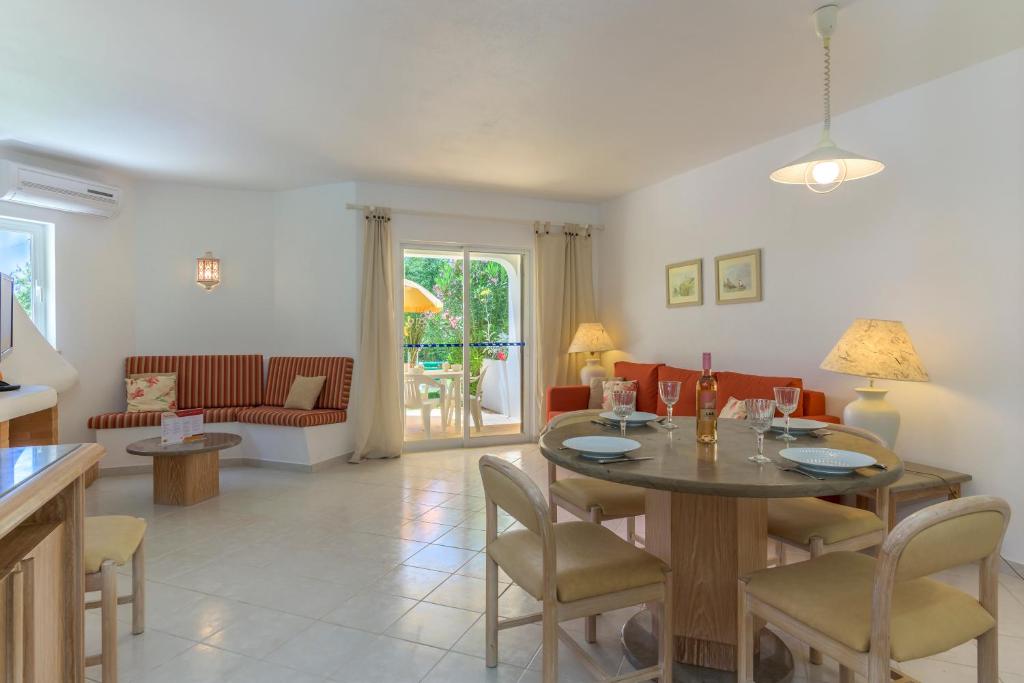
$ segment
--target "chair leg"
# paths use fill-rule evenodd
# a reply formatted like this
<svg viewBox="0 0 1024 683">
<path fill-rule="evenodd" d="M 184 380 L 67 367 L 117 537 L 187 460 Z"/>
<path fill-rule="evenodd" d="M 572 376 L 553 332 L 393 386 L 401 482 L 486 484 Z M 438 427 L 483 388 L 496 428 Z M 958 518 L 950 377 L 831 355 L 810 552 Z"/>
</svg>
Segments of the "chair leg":
<svg viewBox="0 0 1024 683">
<path fill-rule="evenodd" d="M 486 640 L 486 666 L 492 668 L 496 667 L 498 662 L 498 564 L 487 554 L 486 559 L 486 599 L 485 618 Z"/>
<path fill-rule="evenodd" d="M 626 522 L 627 538 L 628 541 L 636 546 L 636 521 L 635 517 L 628 517 Z"/>
<path fill-rule="evenodd" d="M 111 562 L 105 562 L 101 567 L 101 639 L 102 643 L 101 662 L 103 683 L 117 683 L 117 581 L 116 565 Z"/>
<path fill-rule="evenodd" d="M 482 407 L 480 401 L 476 399 L 472 406 L 472 413 L 475 429 L 477 432 L 481 431 L 483 422 L 482 417 Z"/>
<path fill-rule="evenodd" d="M 429 406 L 423 406 L 421 409 L 421 420 L 425 435 L 426 433 L 427 438 L 431 438 L 432 425 L 431 424 L 431 415 L 432 411 Z"/>
<path fill-rule="evenodd" d="M 132 558 L 132 634 L 138 635 L 144 632 L 145 628 L 145 560 L 144 549 L 145 539 L 143 538 L 140 542 Z"/>
<path fill-rule="evenodd" d="M 672 683 L 674 664 L 674 626 L 673 583 L 672 573 L 668 572 L 665 577 L 665 596 L 661 603 L 660 611 L 659 656 L 661 667 L 660 683 Z"/>
<path fill-rule="evenodd" d="M 855 683 L 855 675 L 853 670 L 846 666 L 840 665 L 839 668 L 839 683 Z"/>
<path fill-rule="evenodd" d="M 558 635 L 557 606 L 553 601 L 545 600 L 543 604 L 542 617 L 542 683 L 558 683 Z"/>
<path fill-rule="evenodd" d="M 812 537 L 810 541 L 809 549 L 811 560 L 824 554 L 823 541 L 820 537 Z M 809 662 L 814 665 L 821 665 L 823 662 L 823 657 L 820 651 L 813 648 L 809 648 Z"/>
<path fill-rule="evenodd" d="M 597 643 L 597 614 L 585 616 L 585 641 L 588 643 Z M 590 522 L 600 525 L 602 521 L 600 508 L 593 507 L 589 510 Z"/>
<path fill-rule="evenodd" d="M 977 683 L 995 683 L 999 680 L 998 665 L 998 628 L 993 628 L 977 638 Z"/>
<path fill-rule="evenodd" d="M 736 679 L 737 683 L 753 683 L 754 663 L 754 622 L 753 615 L 748 608 L 746 588 L 746 584 L 740 580 L 738 584 L 738 626 L 737 659 L 737 672 Z"/>
<path fill-rule="evenodd" d="M 786 560 L 786 546 L 784 542 L 780 540 L 776 540 L 776 548 L 777 566 L 783 566 L 787 563 Z"/>
</svg>

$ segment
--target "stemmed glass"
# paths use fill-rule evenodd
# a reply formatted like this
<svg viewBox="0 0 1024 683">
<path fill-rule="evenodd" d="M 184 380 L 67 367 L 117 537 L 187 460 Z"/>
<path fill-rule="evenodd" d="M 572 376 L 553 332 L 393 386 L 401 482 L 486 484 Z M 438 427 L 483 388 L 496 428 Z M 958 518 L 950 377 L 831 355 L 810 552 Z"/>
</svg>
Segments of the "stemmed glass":
<svg viewBox="0 0 1024 683">
<path fill-rule="evenodd" d="M 770 399 L 746 399 L 745 404 L 749 426 L 756 434 L 756 454 L 749 457 L 750 461 L 760 464 L 771 463 L 770 459 L 764 456 L 764 434 L 770 429 L 776 407 L 775 401 Z"/>
<path fill-rule="evenodd" d="M 795 441 L 797 437 L 790 435 L 790 416 L 795 410 L 798 404 L 801 390 L 795 387 L 774 387 L 774 395 L 778 410 L 783 413 L 785 420 L 785 432 L 775 438 L 785 441 Z"/>
<path fill-rule="evenodd" d="M 674 403 L 677 403 L 680 395 L 681 382 L 673 380 L 663 380 L 658 382 L 658 386 L 660 398 L 667 408 L 667 418 L 663 426 L 667 430 L 676 430 L 678 426 L 673 423 L 672 419 Z"/>
<path fill-rule="evenodd" d="M 635 404 L 636 392 L 634 391 L 620 389 L 612 392 L 612 411 L 620 419 L 620 432 L 622 437 L 626 437 L 626 432 L 627 418 L 632 415 L 635 409 Z"/>
</svg>

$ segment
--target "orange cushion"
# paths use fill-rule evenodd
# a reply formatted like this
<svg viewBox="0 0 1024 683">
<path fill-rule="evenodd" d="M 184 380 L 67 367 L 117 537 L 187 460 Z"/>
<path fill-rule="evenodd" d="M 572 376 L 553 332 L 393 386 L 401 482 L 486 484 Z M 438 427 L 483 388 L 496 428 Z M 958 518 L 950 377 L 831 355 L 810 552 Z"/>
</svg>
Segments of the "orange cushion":
<svg viewBox="0 0 1024 683">
<path fill-rule="evenodd" d="M 636 410 L 654 413 L 658 407 L 658 369 L 663 364 L 646 364 L 621 361 L 615 363 L 614 370 L 615 376 L 628 380 L 636 381 L 638 385 L 636 404 Z"/>
<path fill-rule="evenodd" d="M 658 367 L 657 376 L 658 381 L 667 380 L 675 380 L 681 382 L 679 401 L 673 406 L 673 415 L 680 416 L 694 416 L 696 412 L 696 384 L 702 373 L 699 371 L 679 368 L 665 365 Z M 657 415 L 667 415 L 667 407 L 661 400 L 659 395 L 657 402 Z"/>
<path fill-rule="evenodd" d="M 716 376 L 718 383 L 718 393 L 717 408 L 720 412 L 731 396 L 741 400 L 752 398 L 774 399 L 774 387 L 781 386 L 788 386 L 802 388 L 802 379 L 790 377 L 772 377 L 730 372 L 717 372 Z M 797 417 L 803 416 L 803 401 L 800 400 L 792 416 Z"/>
</svg>

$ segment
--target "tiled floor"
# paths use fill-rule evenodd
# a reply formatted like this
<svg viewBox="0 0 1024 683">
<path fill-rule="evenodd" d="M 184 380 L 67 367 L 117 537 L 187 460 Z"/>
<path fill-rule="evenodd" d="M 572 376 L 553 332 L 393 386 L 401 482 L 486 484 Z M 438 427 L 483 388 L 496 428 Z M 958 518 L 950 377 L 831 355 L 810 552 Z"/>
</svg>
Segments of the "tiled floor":
<svg viewBox="0 0 1024 683">
<path fill-rule="evenodd" d="M 304 683 L 331 681 L 374 683 L 539 682 L 539 626 L 533 625 L 501 632 L 499 668 L 488 670 L 483 663 L 483 498 L 475 461 L 484 449 L 409 454 L 400 460 L 340 466 L 314 475 L 235 467 L 222 471 L 221 496 L 190 508 L 154 506 L 149 476 L 102 478 L 87 491 L 89 514 L 132 514 L 147 517 L 147 630 L 140 636 L 129 635 L 130 605 L 121 606 L 120 680 L 127 683 Z M 1001 577 L 1000 604 L 1002 682 L 1024 683 L 1024 582 L 1008 575 Z M 903 665 L 906 672 L 928 682 L 975 681 L 973 644 L 933 658 Z M 599 643 L 589 647 L 609 670 L 627 671 L 617 633 L 633 610 L 621 610 L 599 618 Z M 546 466 L 534 446 L 486 448 L 520 464 L 540 482 Z M 538 604 L 518 587 L 504 582 L 499 611 L 506 617 L 535 611 Z M 791 642 L 797 661 L 797 681 L 837 681 L 835 665 L 809 666 L 803 648 Z M 560 659 L 563 681 L 592 680 L 567 650 Z M 946 572 L 942 578 L 973 592 L 977 580 L 971 571 Z M 99 649 L 99 613 L 87 616 L 87 647 L 91 653 Z M 568 626 L 582 641 L 582 621 Z M 99 667 L 91 667 L 88 677 L 99 681 Z"/>
</svg>

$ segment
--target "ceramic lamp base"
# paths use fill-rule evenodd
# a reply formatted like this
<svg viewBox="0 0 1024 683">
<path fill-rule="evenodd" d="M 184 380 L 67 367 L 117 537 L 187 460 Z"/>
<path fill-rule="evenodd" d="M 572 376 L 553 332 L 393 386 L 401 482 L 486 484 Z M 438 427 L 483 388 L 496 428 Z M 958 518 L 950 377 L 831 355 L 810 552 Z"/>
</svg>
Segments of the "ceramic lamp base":
<svg viewBox="0 0 1024 683">
<path fill-rule="evenodd" d="M 894 447 L 900 426 L 900 416 L 897 410 L 884 399 L 888 390 L 872 387 L 863 387 L 854 389 L 860 397 L 846 406 L 843 412 L 843 420 L 845 424 L 869 430 L 882 438 L 890 449 Z"/>
<path fill-rule="evenodd" d="M 593 379 L 606 377 L 608 372 L 601 366 L 598 358 L 588 358 L 585 365 L 580 372 L 582 385 L 590 386 Z"/>
</svg>

